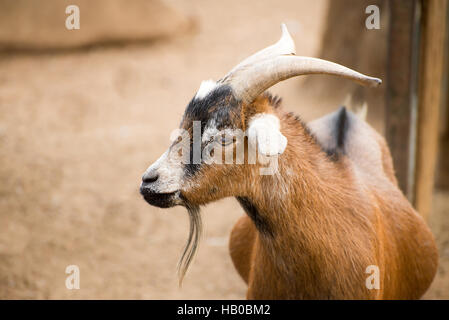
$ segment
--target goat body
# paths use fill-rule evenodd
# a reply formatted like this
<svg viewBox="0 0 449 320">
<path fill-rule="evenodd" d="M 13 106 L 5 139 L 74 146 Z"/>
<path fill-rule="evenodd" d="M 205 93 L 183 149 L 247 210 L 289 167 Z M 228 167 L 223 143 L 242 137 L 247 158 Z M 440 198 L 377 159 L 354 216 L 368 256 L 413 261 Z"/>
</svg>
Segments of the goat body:
<svg viewBox="0 0 449 320">
<path fill-rule="evenodd" d="M 384 139 L 365 122 L 344 108 L 306 125 L 292 114 L 282 111 L 279 99 L 265 92 L 272 85 L 295 76 L 309 74 L 328 74 L 350 79 L 364 85 L 376 86 L 382 83 L 380 79 L 367 76 L 335 63 L 314 58 L 296 56 L 293 40 L 283 24 L 281 38 L 277 43 L 262 50 L 244 60 L 218 81 L 205 81 L 187 107 L 180 125 L 180 136 L 168 149 L 143 175 L 140 190 L 145 200 L 152 205 L 165 208 L 181 204 L 188 209 L 191 225 L 187 246 L 181 259 L 180 275 L 182 280 L 197 247 L 201 226 L 199 207 L 224 197 L 235 197 L 247 214 L 236 223 L 230 238 L 230 253 L 236 268 L 248 285 L 247 297 L 251 299 L 412 299 L 421 297 L 429 286 L 436 272 L 438 255 L 433 236 L 424 221 L 415 211 L 399 189 L 394 173 L 391 156 Z M 222 161 L 231 150 L 231 163 L 201 161 L 201 155 L 211 155 L 210 150 L 216 151 Z M 250 161 L 250 150 L 256 150 L 260 157 L 254 162 Z M 263 162 L 267 159 L 276 166 L 267 171 Z M 243 133 L 228 139 L 225 132 Z M 188 161 L 179 161 L 177 155 Z"/>
<path fill-rule="evenodd" d="M 343 108 L 332 114 L 314 121 L 307 126 L 292 115 L 284 112 L 278 108 L 269 108 L 269 98 L 256 99 L 256 108 L 273 110 L 281 121 L 281 132 L 287 137 L 289 144 L 279 161 L 279 173 L 272 176 L 252 175 L 251 196 L 238 199 L 247 214 L 238 221 L 232 232 L 229 246 L 232 259 L 236 268 L 249 287 L 247 297 L 251 299 L 415 299 L 421 297 L 429 286 L 436 272 L 438 255 L 432 234 L 421 217 L 411 206 L 399 189 L 394 174 L 391 156 L 384 139 L 365 122 Z M 380 273 L 380 289 L 367 289 L 366 280 L 371 274 L 366 273 L 368 266 L 378 266 Z"/>
</svg>

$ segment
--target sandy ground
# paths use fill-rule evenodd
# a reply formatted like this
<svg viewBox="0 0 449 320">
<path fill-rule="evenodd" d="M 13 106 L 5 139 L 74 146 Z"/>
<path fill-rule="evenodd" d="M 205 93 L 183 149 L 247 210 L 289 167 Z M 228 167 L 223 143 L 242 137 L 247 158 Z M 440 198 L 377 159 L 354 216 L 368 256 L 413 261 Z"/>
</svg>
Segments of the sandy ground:
<svg viewBox="0 0 449 320">
<path fill-rule="evenodd" d="M 286 21 L 297 43 L 297 51 L 303 55 L 314 55 L 318 48 L 327 1 L 284 1 L 282 6 L 269 5 L 267 0 L 252 3 L 230 0 L 220 5 L 204 0 L 189 1 L 172 0 L 168 1 L 198 21 L 198 32 L 173 40 L 146 45 L 95 49 L 76 53 L 2 56 L 0 64 L 0 298 L 51 299 L 95 298 L 132 299 L 244 299 L 246 287 L 233 268 L 226 244 L 231 228 L 242 212 L 235 200 L 226 199 L 203 208 L 204 234 L 198 254 L 181 288 L 177 284 L 176 266 L 188 234 L 188 219 L 184 208 L 158 209 L 145 204 L 138 192 L 141 174 L 167 148 L 171 131 L 177 127 L 186 105 L 203 79 L 218 78 L 247 55 L 277 40 L 280 22 Z M 438 193 L 432 223 L 440 245 L 442 262 L 438 277 L 426 298 L 449 298 L 449 223 L 447 217 L 449 207 L 447 194 Z M 301 79 L 276 85 L 272 91 L 283 96 L 286 108 L 299 114 L 307 121 L 336 108 L 336 102 L 325 96 L 319 101 L 300 88 Z M 71 264 L 79 265 L 81 273 L 81 290 L 67 290 L 65 286 L 65 268 Z"/>
</svg>

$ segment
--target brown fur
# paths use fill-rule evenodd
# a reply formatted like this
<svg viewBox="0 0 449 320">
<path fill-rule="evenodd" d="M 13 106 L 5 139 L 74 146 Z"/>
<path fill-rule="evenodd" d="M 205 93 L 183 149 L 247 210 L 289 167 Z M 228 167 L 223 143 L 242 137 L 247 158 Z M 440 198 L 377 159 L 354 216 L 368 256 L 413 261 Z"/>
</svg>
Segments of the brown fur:
<svg viewBox="0 0 449 320">
<path fill-rule="evenodd" d="M 232 231 L 229 245 L 232 259 L 237 270 L 248 285 L 247 298 L 253 299 L 419 299 L 430 285 L 436 272 L 438 256 L 433 237 L 429 229 L 398 188 L 389 151 L 384 139 L 370 128 L 369 133 L 381 152 L 382 168 L 376 173 L 365 172 L 359 169 L 366 165 L 363 158 L 344 156 L 332 161 L 321 149 L 316 140 L 298 119 L 279 108 L 279 100 L 263 94 L 252 105 L 241 107 L 241 125 L 244 130 L 252 116 L 260 112 L 277 114 L 281 122 L 281 131 L 288 139 L 287 149 L 279 158 L 279 173 L 271 176 L 259 176 L 260 165 L 226 165 L 206 166 L 194 177 L 189 191 L 182 194 L 192 203 L 200 205 L 228 196 L 237 196 L 249 198 L 261 217 L 273 232 L 269 235 L 259 232 L 248 215 L 239 220 Z M 379 266 L 381 275 L 380 290 L 369 290 L 364 283 L 370 274 L 364 272 L 369 265 Z"/>
</svg>

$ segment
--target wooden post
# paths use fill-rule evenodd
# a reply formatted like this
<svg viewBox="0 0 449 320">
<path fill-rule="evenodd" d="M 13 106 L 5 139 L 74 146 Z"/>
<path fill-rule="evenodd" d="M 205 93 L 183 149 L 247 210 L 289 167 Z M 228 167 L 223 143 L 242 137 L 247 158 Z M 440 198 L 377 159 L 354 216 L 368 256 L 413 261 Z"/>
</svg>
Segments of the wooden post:
<svg viewBox="0 0 449 320">
<path fill-rule="evenodd" d="M 414 114 L 417 105 L 413 103 L 413 96 L 415 92 L 416 82 L 417 50 L 418 44 L 416 16 L 417 0 L 409 0 L 405 1 L 390 1 L 390 23 L 387 60 L 386 107 L 385 111 L 386 129 L 386 138 L 391 151 L 397 178 L 401 189 L 412 201 L 413 191 L 412 187 L 414 167 Z"/>
<path fill-rule="evenodd" d="M 445 53 L 444 73 L 443 74 L 443 88 L 445 88 L 442 93 L 445 97 L 441 106 L 442 115 L 439 117 L 441 118 L 440 125 L 440 133 L 439 158 L 437 167 L 436 188 L 447 190 L 449 190 L 449 119 L 449 23 L 446 22 Z M 446 21 L 449 21 L 449 3 L 448 5 Z"/>
<path fill-rule="evenodd" d="M 415 189 L 415 204 L 416 208 L 424 218 L 428 218 L 431 209 L 438 145 L 438 135 L 439 113 L 442 96 L 442 82 L 444 55 L 444 43 L 446 18 L 447 0 L 422 0 L 422 9 L 420 51 L 420 64 L 418 118 L 417 145 L 416 160 Z"/>
</svg>

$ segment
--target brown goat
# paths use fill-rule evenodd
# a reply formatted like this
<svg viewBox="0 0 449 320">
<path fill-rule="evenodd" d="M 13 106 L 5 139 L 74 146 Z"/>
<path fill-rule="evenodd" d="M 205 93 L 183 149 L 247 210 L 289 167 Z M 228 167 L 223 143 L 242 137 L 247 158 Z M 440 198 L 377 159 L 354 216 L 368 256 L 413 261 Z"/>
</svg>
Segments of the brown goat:
<svg viewBox="0 0 449 320">
<path fill-rule="evenodd" d="M 240 200 L 248 215 L 241 218 L 232 231 L 230 242 L 230 252 L 235 266 L 249 287 L 247 297 L 258 299 L 417 299 L 426 291 L 435 275 L 438 257 L 433 237 L 423 220 L 414 210 L 399 189 L 394 175 L 390 153 L 383 138 L 364 122 L 343 109 L 332 115 L 315 121 L 309 125 L 311 131 L 327 128 L 331 130 L 340 118 L 346 117 L 349 125 L 345 133 L 345 150 L 334 153 L 330 157 L 322 148 L 325 136 L 321 145 L 318 130 L 315 138 L 306 126 L 292 116 L 272 106 L 268 97 L 259 97 L 251 108 L 265 108 L 264 113 L 274 112 L 281 120 L 281 130 L 288 140 L 288 147 L 279 159 L 279 174 L 271 176 L 261 176 L 254 170 L 250 175 L 251 186 L 247 190 L 247 200 Z M 378 266 L 380 271 L 380 290 L 370 290 L 365 286 L 366 268 L 371 265 Z M 250 221 L 255 214 L 262 228 Z"/>
<path fill-rule="evenodd" d="M 142 179 L 141 192 L 147 202 L 160 207 L 183 205 L 188 209 L 191 219 L 191 230 L 187 247 L 182 259 L 181 277 L 187 269 L 197 245 L 200 229 L 199 206 L 226 197 L 235 196 L 246 213 L 236 224 L 230 237 L 230 253 L 236 269 L 248 285 L 247 299 L 417 299 L 427 290 L 436 272 L 438 256 L 433 237 L 429 229 L 398 188 L 389 151 L 384 139 L 365 122 L 344 108 L 306 125 L 292 114 L 282 111 L 279 99 L 263 91 L 279 81 L 301 74 L 322 73 L 338 75 L 366 84 L 380 84 L 380 79 L 368 77 L 340 65 L 317 59 L 294 56 L 294 43 L 283 25 L 283 36 L 278 43 L 259 52 L 244 61 L 218 82 L 204 82 L 196 95 L 188 105 L 180 127 L 188 137 L 193 136 L 193 142 L 186 143 L 182 137 L 173 143 L 167 152 L 146 171 Z M 234 162 L 222 164 L 195 162 L 195 150 L 208 154 L 210 145 L 216 145 L 221 149 L 231 148 Z M 379 288 L 367 287 L 369 266 L 375 266 L 379 272 Z M 231 129 L 247 133 L 243 140 L 227 139 L 223 133 Z M 275 170 L 268 174 L 261 174 L 268 160 L 276 160 Z M 238 165 L 238 145 L 244 145 L 244 164 Z M 252 165 L 249 161 L 252 149 L 256 149 L 260 156 Z M 195 123 L 200 123 L 200 142 L 195 142 Z M 179 162 L 179 154 L 189 161 Z M 226 151 L 218 157 L 224 160 Z M 185 150 L 189 151 L 189 157 L 185 157 Z"/>
</svg>

